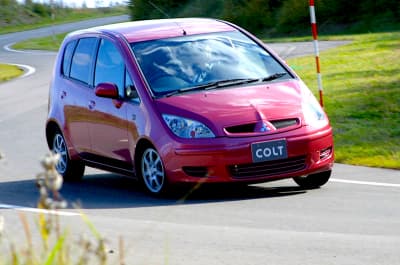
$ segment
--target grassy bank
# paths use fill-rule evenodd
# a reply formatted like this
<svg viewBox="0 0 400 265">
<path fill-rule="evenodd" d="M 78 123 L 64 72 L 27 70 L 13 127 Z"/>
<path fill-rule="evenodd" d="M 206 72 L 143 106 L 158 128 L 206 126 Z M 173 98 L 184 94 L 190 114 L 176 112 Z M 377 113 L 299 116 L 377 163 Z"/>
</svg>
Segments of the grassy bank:
<svg viewBox="0 0 400 265">
<path fill-rule="evenodd" d="M 22 8 L 16 9 L 17 14 L 13 14 L 14 17 L 18 17 L 18 19 L 12 23 L 0 23 L 0 34 L 2 34 L 27 30 L 48 26 L 83 20 L 92 19 L 108 16 L 113 16 L 127 14 L 127 9 L 123 6 L 117 6 L 119 7 L 107 8 L 102 8 L 92 9 L 88 8 L 80 9 L 67 9 L 69 8 L 58 9 L 51 15 L 41 17 L 34 14 L 26 14 L 25 11 L 19 10 Z"/>
<path fill-rule="evenodd" d="M 379 33 L 344 36 L 354 41 L 350 44 L 320 53 L 323 80 L 325 108 L 328 113 L 334 130 L 336 157 L 337 162 L 360 165 L 400 169 L 400 62 L 397 58 L 400 58 L 400 31 L 390 33 Z M 313 56 L 289 59 L 288 62 L 302 78 L 317 95 L 317 86 L 315 70 L 315 60 Z M 334 39 L 343 39 L 344 37 L 338 36 Z"/>
</svg>

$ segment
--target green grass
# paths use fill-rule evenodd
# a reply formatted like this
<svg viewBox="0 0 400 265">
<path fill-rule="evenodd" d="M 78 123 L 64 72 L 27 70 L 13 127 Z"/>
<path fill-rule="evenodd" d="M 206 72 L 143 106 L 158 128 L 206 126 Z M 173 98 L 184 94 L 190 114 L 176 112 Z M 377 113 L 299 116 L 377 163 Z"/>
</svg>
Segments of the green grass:
<svg viewBox="0 0 400 265">
<path fill-rule="evenodd" d="M 359 165 L 400 169 L 400 46 L 400 32 L 396 32 L 335 36 L 323 36 L 323 40 L 352 40 L 351 44 L 346 45 L 323 52 L 320 55 L 323 80 L 325 108 L 330 118 L 334 131 L 336 162 Z M 317 96 L 317 89 L 315 59 L 313 55 L 301 58 L 287 59 L 288 63 L 301 77 Z M 16 44 L 13 48 L 28 49 L 44 49 L 57 50 L 65 34 L 54 37 L 35 39 Z M 311 40 L 307 38 L 298 38 L 295 40 Z"/>
<path fill-rule="evenodd" d="M 347 45 L 323 52 L 320 55 L 323 80 L 325 107 L 334 130 L 336 161 L 342 163 L 400 169 L 400 49 L 400 32 L 392 32 L 390 33 L 379 33 L 345 36 L 346 40 L 350 38 L 354 41 Z M 309 87 L 317 94 L 315 58 L 312 56 L 286 60 L 302 78 Z M 334 39 L 344 39 L 341 35 Z"/>
<path fill-rule="evenodd" d="M 20 49 L 39 50 L 43 50 L 58 51 L 59 47 L 61 43 L 64 38 L 68 33 L 63 33 L 61 34 L 57 34 L 50 37 L 37 38 L 31 39 L 17 43 L 12 46 L 13 49 Z"/>
<path fill-rule="evenodd" d="M 6 81 L 19 76 L 24 72 L 21 69 L 16 66 L 12 65 L 0 64 L 0 82 Z"/>
</svg>

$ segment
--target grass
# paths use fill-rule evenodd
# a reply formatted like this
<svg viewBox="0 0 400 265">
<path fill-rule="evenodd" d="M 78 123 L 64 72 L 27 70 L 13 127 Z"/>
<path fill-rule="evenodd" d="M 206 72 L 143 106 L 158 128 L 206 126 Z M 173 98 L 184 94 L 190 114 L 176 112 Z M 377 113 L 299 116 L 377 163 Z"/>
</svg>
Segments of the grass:
<svg viewBox="0 0 400 265">
<path fill-rule="evenodd" d="M 376 33 L 345 36 L 346 39 L 352 39 L 353 43 L 320 53 L 321 63 L 321 70 L 323 77 L 325 108 L 328 113 L 334 132 L 336 161 L 341 163 L 379 167 L 400 169 L 400 60 L 400 32 L 392 32 L 388 33 Z M 315 61 L 313 56 L 286 60 L 289 64 L 302 78 L 309 87 L 317 94 L 317 89 Z M 342 35 L 331 39 L 345 39 Z"/>
<path fill-rule="evenodd" d="M 12 65 L 0 64 L 0 82 L 6 81 L 19 76 L 24 72 L 21 69 L 16 66 Z"/>
<path fill-rule="evenodd" d="M 12 46 L 13 49 L 20 49 L 39 50 L 43 50 L 58 51 L 59 47 L 61 43 L 64 38 L 68 33 L 64 33 L 60 34 L 57 34 L 50 37 L 37 38 L 31 39 L 17 43 Z"/>
<path fill-rule="evenodd" d="M 400 62 L 397 58 L 400 58 L 400 32 L 395 32 L 362 34 L 335 36 L 324 36 L 322 40 L 352 40 L 353 43 L 323 52 L 320 55 L 323 80 L 325 108 L 330 118 L 334 131 L 336 162 L 349 164 L 400 169 Z M 314 55 L 300 58 L 286 60 L 317 96 L 316 68 Z M 57 50 L 65 34 L 61 34 L 54 37 L 35 39 L 16 44 L 13 48 L 26 49 L 42 49 Z M 311 39 L 303 37 L 294 40 L 302 41 Z"/>
</svg>

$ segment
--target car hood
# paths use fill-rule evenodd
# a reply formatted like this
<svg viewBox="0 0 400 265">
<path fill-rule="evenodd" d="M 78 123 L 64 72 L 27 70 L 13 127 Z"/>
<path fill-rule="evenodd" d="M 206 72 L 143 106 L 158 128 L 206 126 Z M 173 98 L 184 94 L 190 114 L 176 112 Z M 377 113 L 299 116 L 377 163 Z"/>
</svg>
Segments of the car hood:
<svg viewBox="0 0 400 265">
<path fill-rule="evenodd" d="M 294 128 L 299 126 L 303 116 L 302 111 L 302 92 L 298 80 L 286 82 L 272 83 L 260 85 L 226 88 L 222 88 L 206 91 L 187 93 L 159 99 L 156 100 L 156 105 L 160 114 L 169 114 L 200 121 L 208 126 L 219 134 L 229 134 L 226 129 L 235 127 L 235 132 L 240 133 L 251 133 L 250 131 L 240 130 L 240 126 L 246 126 L 255 132 L 260 132 L 263 130 L 255 128 L 267 125 L 267 131 L 274 131 L 278 130 L 272 125 L 274 121 L 296 120 L 296 123 L 286 127 Z M 250 125 L 253 124 L 254 128 Z"/>
</svg>

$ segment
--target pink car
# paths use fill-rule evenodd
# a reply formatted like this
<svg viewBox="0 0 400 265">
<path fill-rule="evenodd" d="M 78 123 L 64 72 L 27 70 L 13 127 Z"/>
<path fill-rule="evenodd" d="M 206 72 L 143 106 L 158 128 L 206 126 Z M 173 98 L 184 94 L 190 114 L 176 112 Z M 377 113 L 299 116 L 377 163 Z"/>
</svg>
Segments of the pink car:
<svg viewBox="0 0 400 265">
<path fill-rule="evenodd" d="M 60 49 L 55 66 L 50 90 L 48 118 L 46 126 L 46 137 L 50 149 L 61 156 L 56 169 L 67 180 L 78 180 L 83 177 L 85 165 L 124 174 L 139 179 L 151 194 L 160 194 L 176 183 L 257 183 L 288 178 L 292 178 L 303 188 L 318 188 L 329 180 L 334 159 L 332 129 L 326 115 L 311 92 L 296 74 L 275 54 L 258 39 L 239 27 L 228 22 L 211 19 L 177 19 L 138 21 L 104 26 L 73 32 L 66 37 Z"/>
</svg>

